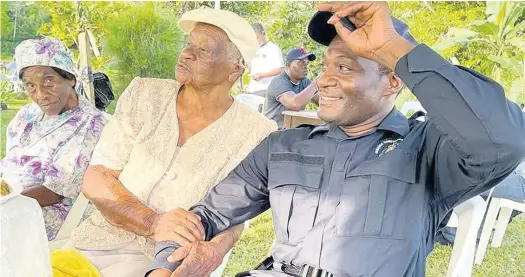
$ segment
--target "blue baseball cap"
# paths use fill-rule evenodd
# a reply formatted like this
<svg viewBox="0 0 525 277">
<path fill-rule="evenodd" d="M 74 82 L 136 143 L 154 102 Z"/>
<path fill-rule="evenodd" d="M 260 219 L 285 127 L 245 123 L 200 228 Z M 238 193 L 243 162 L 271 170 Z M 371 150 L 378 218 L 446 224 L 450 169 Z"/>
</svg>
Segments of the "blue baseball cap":
<svg viewBox="0 0 525 277">
<path fill-rule="evenodd" d="M 311 38 L 315 41 L 323 45 L 328 46 L 337 34 L 335 26 L 326 22 L 332 17 L 333 13 L 325 11 L 321 11 L 314 14 L 310 21 L 308 25 L 308 33 Z M 393 17 L 392 18 L 393 25 L 398 34 L 399 34 L 412 44 L 417 45 L 418 43 L 412 36 L 409 32 L 408 27 L 404 22 Z M 342 25 L 351 31 L 356 30 L 356 26 L 349 20 L 346 17 L 341 19 Z"/>
<path fill-rule="evenodd" d="M 302 48 L 294 48 L 287 53 L 287 57 L 286 62 L 289 63 L 295 60 L 302 60 L 306 58 L 310 61 L 314 61 L 316 59 L 316 55 L 312 53 L 308 53 Z"/>
</svg>

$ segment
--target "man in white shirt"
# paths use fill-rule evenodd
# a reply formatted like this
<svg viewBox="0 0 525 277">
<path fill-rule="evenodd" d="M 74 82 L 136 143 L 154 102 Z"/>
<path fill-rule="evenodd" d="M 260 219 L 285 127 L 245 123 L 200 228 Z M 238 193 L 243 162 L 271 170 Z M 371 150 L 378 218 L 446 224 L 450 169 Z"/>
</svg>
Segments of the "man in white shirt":
<svg viewBox="0 0 525 277">
<path fill-rule="evenodd" d="M 263 26 L 259 23 L 255 23 L 251 25 L 255 30 L 260 47 L 257 52 L 251 63 L 251 67 L 250 82 L 247 91 L 248 93 L 257 95 L 262 97 L 266 97 L 266 91 L 273 78 L 282 72 L 284 65 L 284 63 L 281 50 L 277 45 L 267 40 Z"/>
</svg>

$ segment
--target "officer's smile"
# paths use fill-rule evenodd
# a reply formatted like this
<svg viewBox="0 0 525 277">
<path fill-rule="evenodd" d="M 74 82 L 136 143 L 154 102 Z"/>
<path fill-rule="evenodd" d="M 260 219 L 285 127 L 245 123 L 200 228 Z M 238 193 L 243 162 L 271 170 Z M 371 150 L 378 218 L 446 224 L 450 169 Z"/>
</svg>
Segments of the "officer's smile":
<svg viewBox="0 0 525 277">
<path fill-rule="evenodd" d="M 331 95 L 323 92 L 321 91 L 319 94 L 319 105 L 333 104 L 335 102 L 343 99 L 343 97 L 335 95 Z"/>
</svg>

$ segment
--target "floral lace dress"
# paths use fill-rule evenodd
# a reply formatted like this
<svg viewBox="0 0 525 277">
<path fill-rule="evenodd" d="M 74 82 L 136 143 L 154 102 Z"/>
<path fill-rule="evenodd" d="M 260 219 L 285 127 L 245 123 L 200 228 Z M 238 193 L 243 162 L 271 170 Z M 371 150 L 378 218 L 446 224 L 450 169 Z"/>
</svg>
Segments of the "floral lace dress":
<svg viewBox="0 0 525 277">
<path fill-rule="evenodd" d="M 89 164 L 93 150 L 99 138 L 106 121 L 102 113 L 98 110 L 83 97 L 79 95 L 79 102 L 78 106 L 59 115 L 44 119 L 44 114 L 38 105 L 34 103 L 26 105 L 20 110 L 9 124 L 7 129 L 6 150 L 6 157 L 0 161 L 0 176 L 10 184 L 19 185 L 25 188 L 42 185 L 59 195 L 63 196 L 61 202 L 42 208 L 48 239 L 53 240 L 64 221 L 73 203 L 80 191 L 80 186 L 86 169 Z"/>
</svg>

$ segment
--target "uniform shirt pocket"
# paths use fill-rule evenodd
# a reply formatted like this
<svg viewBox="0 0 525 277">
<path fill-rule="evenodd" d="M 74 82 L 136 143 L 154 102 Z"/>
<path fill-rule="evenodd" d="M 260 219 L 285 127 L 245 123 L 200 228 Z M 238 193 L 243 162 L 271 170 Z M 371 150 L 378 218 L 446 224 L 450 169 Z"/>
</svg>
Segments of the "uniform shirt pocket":
<svg viewBox="0 0 525 277">
<path fill-rule="evenodd" d="M 365 162 L 351 171 L 347 172 L 342 189 L 340 201 L 336 211 L 336 233 L 340 236 L 356 236 L 401 239 L 405 238 L 407 234 L 407 223 L 418 217 L 418 208 L 421 212 L 421 207 L 409 207 L 411 200 L 418 197 L 419 190 L 414 190 L 416 154 L 399 151 L 392 151 L 378 158 Z"/>
<path fill-rule="evenodd" d="M 270 200 L 276 232 L 277 241 L 295 244 L 300 243 L 313 225 L 318 206 L 320 191 L 320 184 L 323 172 L 324 156 L 311 156 L 294 153 L 273 153 L 270 158 L 269 167 L 268 186 L 270 193 Z"/>
</svg>

